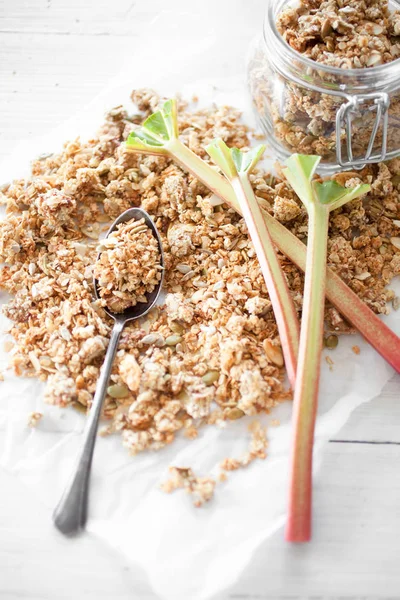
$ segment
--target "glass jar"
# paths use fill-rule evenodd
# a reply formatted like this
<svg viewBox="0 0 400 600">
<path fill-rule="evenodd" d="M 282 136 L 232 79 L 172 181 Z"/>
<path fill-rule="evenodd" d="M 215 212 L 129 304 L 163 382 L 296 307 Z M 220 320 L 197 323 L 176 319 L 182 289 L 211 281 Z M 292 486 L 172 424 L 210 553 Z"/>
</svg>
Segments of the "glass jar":
<svg viewBox="0 0 400 600">
<path fill-rule="evenodd" d="M 293 153 L 316 154 L 322 157 L 320 170 L 328 172 L 346 169 L 359 169 L 368 164 L 390 159 L 400 155 L 400 59 L 380 66 L 354 69 L 344 69 L 330 66 L 316 62 L 294 50 L 279 33 L 276 26 L 277 17 L 287 5 L 294 6 L 287 0 L 270 0 L 265 18 L 263 35 L 251 48 L 247 68 L 248 84 L 257 116 L 272 148 L 280 160 L 284 160 Z M 389 0 L 390 10 L 400 10 L 398 0 Z"/>
</svg>

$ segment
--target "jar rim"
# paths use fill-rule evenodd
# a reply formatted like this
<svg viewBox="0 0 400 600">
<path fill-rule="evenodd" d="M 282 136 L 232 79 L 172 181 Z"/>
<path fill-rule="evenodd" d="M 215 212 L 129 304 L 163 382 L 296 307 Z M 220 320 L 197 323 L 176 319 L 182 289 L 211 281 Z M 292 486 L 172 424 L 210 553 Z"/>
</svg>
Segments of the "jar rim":
<svg viewBox="0 0 400 600">
<path fill-rule="evenodd" d="M 344 79 L 351 78 L 363 79 L 377 75 L 382 75 L 389 76 L 390 79 L 396 79 L 400 80 L 400 73 L 399 69 L 400 63 L 400 58 L 384 64 L 373 67 L 369 67 L 345 69 L 324 64 L 313 60 L 305 56 L 293 48 L 287 43 L 279 32 L 276 25 L 276 17 L 288 0 L 271 0 L 265 15 L 263 31 L 263 39 L 265 44 L 267 44 L 266 34 L 267 29 L 272 33 L 282 52 L 277 56 L 282 56 L 292 61 L 294 55 L 305 67 L 332 75 L 338 76 Z M 389 0 L 389 2 L 396 5 L 400 11 L 400 0 Z M 278 11 L 275 10 L 278 3 Z"/>
</svg>

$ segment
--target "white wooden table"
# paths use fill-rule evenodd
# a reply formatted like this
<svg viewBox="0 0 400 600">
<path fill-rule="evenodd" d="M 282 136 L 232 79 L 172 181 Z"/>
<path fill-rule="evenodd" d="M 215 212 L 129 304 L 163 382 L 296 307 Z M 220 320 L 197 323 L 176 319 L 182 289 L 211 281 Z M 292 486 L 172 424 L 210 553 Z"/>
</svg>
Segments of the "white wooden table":
<svg viewBox="0 0 400 600">
<path fill-rule="evenodd" d="M 315 493 L 315 533 L 312 546 L 282 548 L 281 531 L 259 550 L 251 567 L 234 588 L 223 593 L 217 600 L 299 598 L 400 599 L 400 477 L 400 377 L 394 377 L 379 398 L 357 410 L 344 428 L 330 444 Z M 131 53 L 133 61 L 142 51 L 134 46 L 139 34 L 161 9 L 188 10 L 188 3 L 178 0 L 167 3 L 160 0 L 98 0 L 84 3 L 79 0 L 0 0 L 0 160 L 20 141 L 50 130 L 93 98 L 114 74 L 122 56 Z M 1 505 L 0 516 L 0 599 L 26 598 L 30 600 L 78 599 L 87 600 L 103 598 L 126 600 L 154 598 L 140 574 L 132 571 L 122 558 L 89 537 L 82 537 L 77 543 L 62 539 L 52 528 L 49 514 L 22 485 L 4 472 L 0 472 Z M 266 2 L 259 0 L 218 0 L 218 12 L 215 0 L 196 2 L 196 11 L 205 11 L 222 32 L 229 25 L 236 46 L 242 47 L 244 52 L 254 32 L 258 32 Z M 357 543 L 359 532 L 368 527 L 370 531 L 370 544 L 362 547 Z M 221 65 L 221 69 L 241 69 L 242 65 Z M 194 30 L 192 34 L 201 37 L 201 31 Z"/>
</svg>

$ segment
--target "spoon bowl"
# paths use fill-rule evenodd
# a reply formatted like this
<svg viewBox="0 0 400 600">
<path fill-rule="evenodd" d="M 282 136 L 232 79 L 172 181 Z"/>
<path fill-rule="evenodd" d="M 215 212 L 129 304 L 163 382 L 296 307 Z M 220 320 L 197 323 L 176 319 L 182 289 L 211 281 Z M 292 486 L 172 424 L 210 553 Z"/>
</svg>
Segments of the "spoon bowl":
<svg viewBox="0 0 400 600">
<path fill-rule="evenodd" d="M 120 215 L 114 222 L 106 234 L 106 238 L 114 231 L 119 224 L 133 219 L 138 220 L 143 219 L 157 240 L 160 253 L 161 277 L 155 289 L 147 295 L 146 302 L 137 304 L 120 313 L 115 313 L 104 307 L 105 312 L 114 320 L 114 326 L 112 330 L 107 350 L 97 384 L 96 390 L 85 428 L 83 445 L 71 478 L 60 501 L 53 514 L 53 520 L 56 527 L 65 535 L 72 535 L 82 530 L 86 524 L 88 508 L 89 482 L 92 462 L 98 427 L 107 390 L 108 382 L 121 333 L 127 323 L 146 315 L 156 303 L 162 288 L 164 272 L 164 258 L 161 240 L 157 229 L 150 217 L 145 211 L 139 208 L 131 208 Z M 100 299 L 98 281 L 94 278 L 94 290 L 96 299 Z M 101 252 L 96 259 L 99 259 Z"/>
<path fill-rule="evenodd" d="M 106 238 L 122 223 L 134 220 L 144 219 L 147 226 L 152 232 L 157 241 L 160 254 L 160 263 L 163 268 L 161 272 L 161 278 L 157 286 L 151 293 L 147 294 L 147 301 L 144 303 L 138 303 L 134 306 L 128 308 L 121 313 L 115 313 L 109 310 L 107 306 L 102 307 L 106 313 L 115 321 L 122 321 L 128 322 L 144 316 L 153 308 L 157 301 L 161 291 L 164 277 L 164 257 L 161 239 L 158 231 L 153 221 L 146 211 L 140 208 L 132 208 L 127 210 L 118 217 L 109 228 L 105 237 Z M 100 299 L 97 279 L 94 278 L 94 289 L 96 299 Z M 100 258 L 101 252 L 98 253 L 97 260 Z"/>
</svg>

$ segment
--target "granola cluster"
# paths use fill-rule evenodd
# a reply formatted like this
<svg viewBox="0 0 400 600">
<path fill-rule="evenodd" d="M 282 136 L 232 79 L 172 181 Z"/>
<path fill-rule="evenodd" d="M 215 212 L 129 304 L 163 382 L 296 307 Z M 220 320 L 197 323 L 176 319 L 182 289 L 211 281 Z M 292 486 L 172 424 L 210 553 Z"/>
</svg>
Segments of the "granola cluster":
<svg viewBox="0 0 400 600">
<path fill-rule="evenodd" d="M 249 84 L 256 109 L 278 143 L 290 152 L 319 155 L 328 163 L 336 164 L 336 114 L 347 98 L 328 93 L 330 89 L 338 91 L 345 88 L 351 95 L 353 89 L 361 84 L 357 75 L 344 79 L 348 69 L 367 69 L 390 63 L 400 58 L 400 11 L 390 12 L 388 0 L 301 0 L 297 6 L 286 5 L 277 19 L 277 31 L 294 51 L 315 62 L 315 69 L 304 67 L 293 52 L 293 72 L 300 72 L 300 79 L 327 90 L 325 94 L 311 89 L 281 75 L 276 71 L 262 43 L 256 50 L 249 66 Z M 377 110 L 372 100 L 359 105 L 352 117 L 351 131 L 353 155 L 358 158 L 365 157 L 377 117 Z M 400 149 L 400 83 L 389 92 L 390 101 L 387 149 L 392 152 Z M 383 139 L 383 127 L 379 126 L 373 147 L 374 152 L 380 153 Z M 346 132 L 343 126 L 340 133 L 343 155 L 348 158 Z M 319 64 L 343 70 L 343 76 L 318 69 Z M 371 88 L 365 91 L 373 91 L 373 86 L 385 80 L 377 76 L 377 80 L 371 79 Z M 369 87 L 365 81 L 364 88 Z"/>
<path fill-rule="evenodd" d="M 123 143 L 127 136 L 161 101 L 152 90 L 138 90 L 131 97 L 142 112 L 133 116 L 119 106 L 111 111 L 96 137 L 84 143 L 78 139 L 64 145 L 63 152 L 33 162 L 32 177 L 3 186 L 1 198 L 7 214 L 0 226 L 0 260 L 5 263 L 0 273 L 0 286 L 13 297 L 3 310 L 9 319 L 14 346 L 8 345 L 15 374 L 46 380 L 46 401 L 56 405 L 72 405 L 85 411 L 90 407 L 110 334 L 111 321 L 93 292 L 93 268 L 100 234 L 120 213 L 133 206 L 141 206 L 151 215 L 161 235 L 165 257 L 165 307 L 155 307 L 146 317 L 125 327 L 113 367 L 104 410 L 108 423 L 102 433 L 120 432 L 123 445 L 133 454 L 149 449 L 157 450 L 172 442 L 179 432 L 193 440 L 200 426 L 214 425 L 267 411 L 289 396 L 284 384 L 284 368 L 278 333 L 268 293 L 243 219 L 168 158 L 139 155 L 126 151 Z M 398 301 L 386 286 L 393 276 L 400 273 L 400 159 L 358 172 L 338 176 L 350 186 L 359 178 L 372 184 L 372 192 L 363 200 L 356 200 L 331 215 L 328 261 L 330 265 L 375 312 L 386 313 L 388 300 Z M 195 152 L 207 160 L 203 146 L 219 135 L 229 146 L 248 147 L 250 140 L 237 110 L 223 106 L 190 111 L 185 103 L 179 100 L 179 126 L 182 139 Z M 251 182 L 261 205 L 305 242 L 307 235 L 307 216 L 298 198 L 281 178 L 260 171 L 251 175 Z M 296 306 L 301 311 L 303 274 L 284 257 L 280 257 Z M 327 333 L 338 335 L 352 330 L 337 311 L 327 303 L 326 312 Z"/>
<path fill-rule="evenodd" d="M 137 220 L 133 219 L 127 222 L 119 224 L 101 243 L 98 248 L 100 255 L 94 267 L 94 272 L 103 306 L 107 306 L 113 313 L 120 313 L 137 304 L 146 302 L 147 294 L 151 293 L 158 286 L 161 279 L 162 268 L 160 262 L 160 253 L 157 240 L 143 219 Z"/>
</svg>

